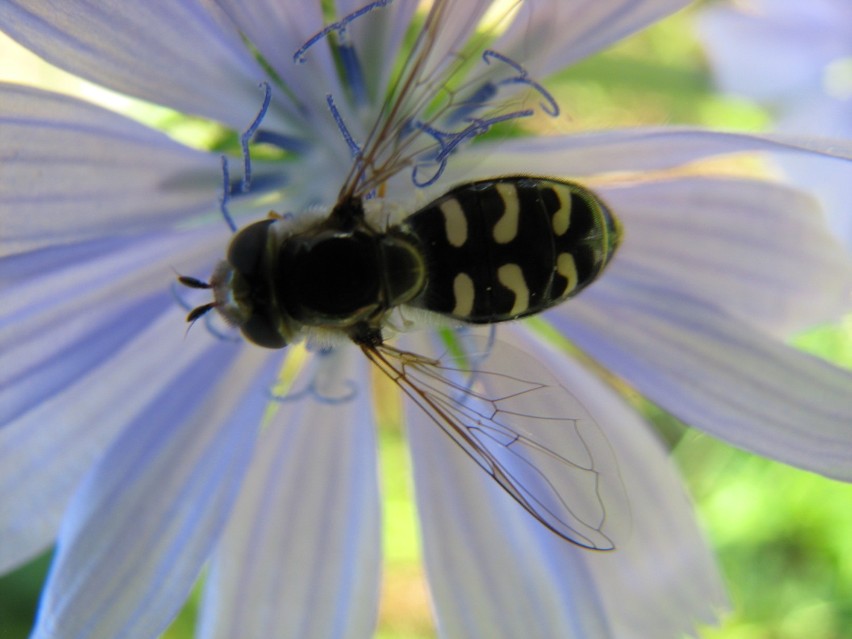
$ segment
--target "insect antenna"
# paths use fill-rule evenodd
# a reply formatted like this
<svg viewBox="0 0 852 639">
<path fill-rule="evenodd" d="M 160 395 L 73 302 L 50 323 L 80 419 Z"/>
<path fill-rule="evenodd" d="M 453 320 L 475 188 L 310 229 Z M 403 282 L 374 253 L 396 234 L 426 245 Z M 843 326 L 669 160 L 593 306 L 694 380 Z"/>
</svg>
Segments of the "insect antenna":
<svg viewBox="0 0 852 639">
<path fill-rule="evenodd" d="M 186 321 L 193 324 L 199 319 L 205 315 L 216 306 L 216 302 L 210 302 L 197 307 L 191 310 L 187 316 Z"/>
<path fill-rule="evenodd" d="M 218 304 L 214 301 L 193 308 L 187 315 L 186 321 L 192 324 L 205 315 Z M 179 283 L 189 288 L 198 289 L 212 289 L 211 284 L 190 276 L 178 275 L 177 279 Z"/>
<path fill-rule="evenodd" d="M 211 284 L 190 276 L 183 276 L 179 275 L 177 279 L 182 284 L 190 288 L 199 289 L 208 289 L 213 288 Z"/>
</svg>

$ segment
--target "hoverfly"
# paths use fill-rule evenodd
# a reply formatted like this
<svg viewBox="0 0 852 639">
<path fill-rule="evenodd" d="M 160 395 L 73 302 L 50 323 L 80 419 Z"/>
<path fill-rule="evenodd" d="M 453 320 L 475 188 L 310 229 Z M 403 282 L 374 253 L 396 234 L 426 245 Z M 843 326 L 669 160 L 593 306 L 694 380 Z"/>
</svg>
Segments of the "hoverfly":
<svg viewBox="0 0 852 639">
<path fill-rule="evenodd" d="M 614 257 L 622 232 L 617 218 L 594 192 L 575 182 L 550 177 L 510 175 L 463 183 L 394 224 L 379 225 L 367 213 L 367 204 L 388 179 L 409 167 L 414 182 L 424 181 L 418 170 L 431 161 L 435 181 L 457 143 L 508 116 L 468 117 L 471 134 L 462 131 L 449 143 L 435 134 L 443 109 L 422 121 L 412 115 L 436 97 L 423 78 L 424 69 L 441 66 L 429 57 L 448 2 L 440 0 L 432 4 L 419 37 L 362 148 L 358 147 L 352 167 L 329 214 L 314 220 L 294 220 L 275 215 L 239 229 L 208 282 L 181 276 L 183 285 L 213 290 L 213 301 L 194 308 L 187 317 L 191 323 L 215 308 L 228 324 L 238 327 L 245 339 L 264 348 L 281 349 L 315 332 L 349 339 L 507 492 L 541 523 L 567 540 L 586 548 L 609 549 L 615 546 L 604 529 L 606 513 L 597 482 L 596 457 L 612 454 L 606 446 L 581 433 L 580 419 L 595 427 L 589 415 L 562 415 L 540 406 L 579 406 L 571 394 L 541 372 L 529 380 L 487 366 L 492 345 L 475 344 L 460 358 L 431 358 L 399 350 L 384 342 L 391 313 L 402 308 L 423 310 L 459 324 L 493 324 L 537 314 L 572 297 L 594 281 Z M 495 51 L 485 51 L 482 59 L 506 63 L 515 74 L 512 83 L 540 89 L 519 66 Z"/>
</svg>

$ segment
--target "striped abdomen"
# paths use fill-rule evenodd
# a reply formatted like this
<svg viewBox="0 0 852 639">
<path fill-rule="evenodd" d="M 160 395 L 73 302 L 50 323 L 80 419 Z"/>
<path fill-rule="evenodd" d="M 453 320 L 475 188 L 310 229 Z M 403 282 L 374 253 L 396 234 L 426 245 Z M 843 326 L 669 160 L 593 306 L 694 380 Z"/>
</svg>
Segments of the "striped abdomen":
<svg viewBox="0 0 852 639">
<path fill-rule="evenodd" d="M 459 186 L 407 218 L 398 230 L 414 239 L 422 255 L 426 272 L 426 284 L 421 293 L 408 304 L 474 323 L 499 322 L 540 312 L 576 294 L 597 277 L 612 257 L 620 240 L 620 225 L 604 204 L 589 190 L 572 182 L 521 176 L 514 176 L 469 183 Z"/>
</svg>

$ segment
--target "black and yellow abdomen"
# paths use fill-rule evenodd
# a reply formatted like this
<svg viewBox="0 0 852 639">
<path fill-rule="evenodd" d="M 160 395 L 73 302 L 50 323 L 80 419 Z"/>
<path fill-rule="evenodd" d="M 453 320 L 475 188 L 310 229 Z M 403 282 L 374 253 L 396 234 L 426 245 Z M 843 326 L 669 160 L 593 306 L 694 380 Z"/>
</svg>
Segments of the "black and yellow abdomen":
<svg viewBox="0 0 852 639">
<path fill-rule="evenodd" d="M 597 277 L 612 257 L 620 241 L 621 227 L 602 201 L 589 190 L 573 182 L 523 176 L 513 176 L 468 183 L 455 188 L 407 218 L 398 230 L 416 240 L 426 268 L 426 283 L 420 294 L 408 304 L 473 323 L 491 323 L 513 319 L 540 312 L 576 294 Z"/>
</svg>

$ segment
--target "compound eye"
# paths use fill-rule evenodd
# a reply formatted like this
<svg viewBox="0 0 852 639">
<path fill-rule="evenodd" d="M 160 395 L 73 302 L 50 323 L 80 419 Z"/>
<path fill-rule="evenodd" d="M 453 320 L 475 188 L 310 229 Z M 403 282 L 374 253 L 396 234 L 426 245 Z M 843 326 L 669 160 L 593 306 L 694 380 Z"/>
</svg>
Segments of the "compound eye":
<svg viewBox="0 0 852 639">
<path fill-rule="evenodd" d="M 241 230 L 232 240 L 228 250 L 227 260 L 236 270 L 245 276 L 250 276 L 256 273 L 262 263 L 263 257 L 267 244 L 269 226 L 276 220 L 268 219 L 250 225 Z"/>
<path fill-rule="evenodd" d="M 287 341 L 279 332 L 275 327 L 274 323 L 265 315 L 254 313 L 240 328 L 242 333 L 246 339 L 259 346 L 272 349 L 279 349 L 287 346 Z"/>
</svg>

